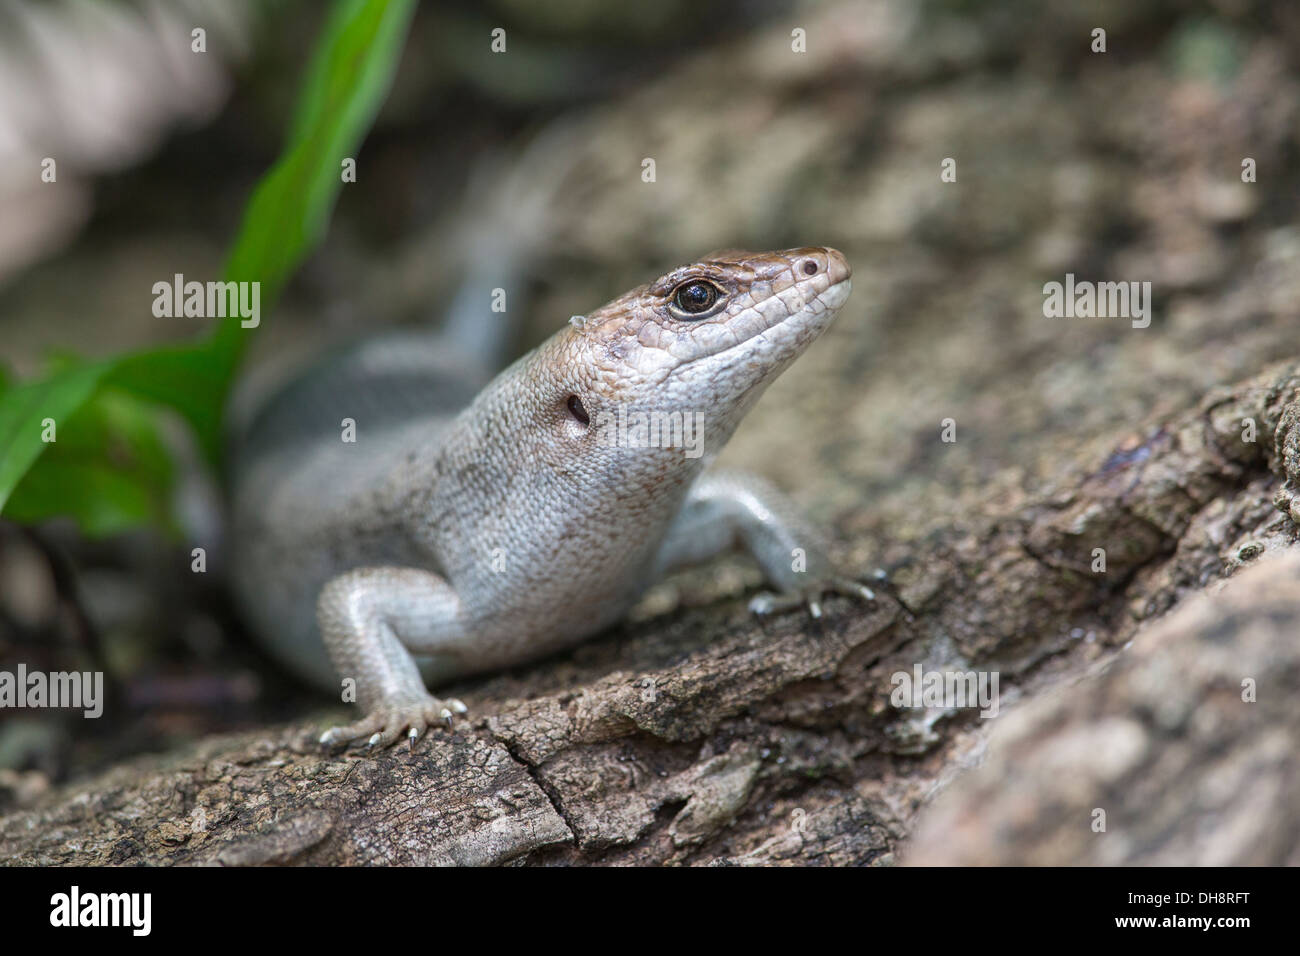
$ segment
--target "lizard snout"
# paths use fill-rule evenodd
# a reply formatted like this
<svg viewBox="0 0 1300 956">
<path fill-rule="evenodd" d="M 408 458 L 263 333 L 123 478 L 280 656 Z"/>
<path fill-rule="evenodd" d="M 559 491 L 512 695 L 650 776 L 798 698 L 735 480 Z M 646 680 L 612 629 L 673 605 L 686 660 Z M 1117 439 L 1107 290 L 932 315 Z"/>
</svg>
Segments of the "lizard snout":
<svg viewBox="0 0 1300 956">
<path fill-rule="evenodd" d="M 792 262 L 793 270 L 797 279 L 803 279 L 821 274 L 827 275 L 831 286 L 850 279 L 852 271 L 845 256 L 838 250 L 830 247 L 810 247 L 805 249 L 793 250 L 786 254 Z"/>
<path fill-rule="evenodd" d="M 837 249 L 827 247 L 823 251 L 826 257 L 827 269 L 831 282 L 834 284 L 850 279 L 852 274 L 852 269 L 844 255 Z"/>
</svg>

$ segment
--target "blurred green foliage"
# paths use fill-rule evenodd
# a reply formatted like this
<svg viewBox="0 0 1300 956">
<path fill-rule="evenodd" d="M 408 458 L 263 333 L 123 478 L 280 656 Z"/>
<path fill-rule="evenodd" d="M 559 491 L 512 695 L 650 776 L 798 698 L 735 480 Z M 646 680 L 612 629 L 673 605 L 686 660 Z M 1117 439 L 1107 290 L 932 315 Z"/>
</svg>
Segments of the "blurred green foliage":
<svg viewBox="0 0 1300 956">
<path fill-rule="evenodd" d="M 1238 75 L 1244 62 L 1246 44 L 1243 38 L 1223 21 L 1208 19 L 1191 19 L 1179 24 L 1168 41 L 1166 56 L 1176 74 L 1186 78 L 1226 83 Z"/>
<path fill-rule="evenodd" d="M 92 362 L 61 355 L 40 380 L 16 384 L 0 372 L 0 514 L 30 524 L 60 515 L 71 516 L 87 535 L 107 535 L 144 524 L 175 532 L 171 511 L 175 469 L 158 431 L 158 407 L 172 409 L 188 422 L 210 464 L 218 463 L 222 441 L 222 410 L 232 381 L 253 330 L 244 328 L 237 317 L 225 319 L 210 336 L 194 344 L 146 350 Z M 226 280 L 261 282 L 261 315 L 269 313 L 292 274 L 323 238 L 341 186 L 341 162 L 355 154 L 390 88 L 414 10 L 415 0 L 338 0 L 313 51 L 283 154 L 255 188 L 225 267 Z M 44 440 L 53 421 L 56 441 Z"/>
</svg>

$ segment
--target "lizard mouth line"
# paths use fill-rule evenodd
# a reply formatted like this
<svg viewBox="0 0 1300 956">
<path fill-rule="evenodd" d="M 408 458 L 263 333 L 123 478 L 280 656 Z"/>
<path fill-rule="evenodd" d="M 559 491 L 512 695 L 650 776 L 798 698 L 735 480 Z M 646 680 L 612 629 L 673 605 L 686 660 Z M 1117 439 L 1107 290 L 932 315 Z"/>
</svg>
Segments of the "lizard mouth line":
<svg viewBox="0 0 1300 956">
<path fill-rule="evenodd" d="M 681 364 L 676 371 L 689 367 L 700 361 L 725 355 L 738 349 L 757 338 L 762 339 L 769 333 L 785 325 L 791 320 L 803 316 L 813 319 L 823 316 L 828 316 L 826 320 L 828 324 L 848 296 L 851 289 L 851 279 L 843 279 L 818 292 L 804 302 L 797 308 L 787 312 L 765 327 L 751 331 L 742 338 L 721 348 L 695 357 Z M 817 312 L 809 312 L 809 306 L 815 302 L 821 302 L 823 306 L 822 310 Z"/>
</svg>

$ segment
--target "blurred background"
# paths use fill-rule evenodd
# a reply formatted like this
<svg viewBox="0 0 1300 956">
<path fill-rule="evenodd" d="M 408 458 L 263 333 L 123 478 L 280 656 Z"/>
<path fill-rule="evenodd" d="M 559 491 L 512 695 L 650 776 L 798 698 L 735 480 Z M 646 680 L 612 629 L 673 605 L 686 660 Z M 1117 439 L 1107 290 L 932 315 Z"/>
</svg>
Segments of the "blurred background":
<svg viewBox="0 0 1300 956">
<path fill-rule="evenodd" d="M 459 301 L 489 314 L 490 289 L 507 288 L 520 351 L 624 290 L 713 249 L 835 245 L 854 264 L 854 294 L 833 329 L 771 389 L 726 454 L 784 484 L 868 568 L 882 563 L 901 574 L 928 537 L 976 512 L 999 511 L 1064 479 L 1060 465 L 1114 440 L 1115 433 L 1297 352 L 1299 284 L 1300 7 L 1284 0 L 1103 0 L 1075 3 L 896 0 L 610 4 L 589 0 L 419 3 L 380 107 L 324 234 L 251 340 L 232 400 L 234 411 L 326 341 L 383 325 L 438 323 Z M 84 361 L 194 341 L 213 331 L 207 320 L 153 316 L 155 281 L 221 278 L 257 182 L 280 156 L 329 7 L 309 2 L 61 2 L 0 4 L 0 346 L 6 382 L 37 381 L 68 353 Z M 94 455 L 124 475 L 148 458 L 148 482 L 116 499 L 112 481 L 57 485 L 70 517 L 51 517 L 32 487 L 11 502 L 0 530 L 0 668 L 106 669 L 119 705 L 93 723 L 49 713 L 0 719 L 0 801 L 22 802 L 51 781 L 179 738 L 295 716 L 316 703 L 249 643 L 220 583 L 220 460 L 206 459 L 183 417 L 160 411 L 157 440 L 96 445 Z M 1072 271 L 1078 278 L 1151 281 L 1156 301 L 1151 329 L 1105 320 L 1064 323 L 1044 319 L 1042 286 Z M 688 605 L 742 592 L 758 578 L 739 562 L 676 588 L 670 601 Z M 969 441 L 941 446 L 937 423 L 953 414 Z M 190 573 L 194 542 L 212 549 L 212 574 Z M 57 182 L 41 181 L 43 158 L 57 159 Z M 956 182 L 939 179 L 946 158 L 956 159 Z M 1253 159 L 1258 181 L 1242 182 L 1243 159 Z M 505 52 L 492 52 L 493 30 L 505 30 Z M 192 50 L 194 28 L 205 30 L 205 52 Z"/>
</svg>

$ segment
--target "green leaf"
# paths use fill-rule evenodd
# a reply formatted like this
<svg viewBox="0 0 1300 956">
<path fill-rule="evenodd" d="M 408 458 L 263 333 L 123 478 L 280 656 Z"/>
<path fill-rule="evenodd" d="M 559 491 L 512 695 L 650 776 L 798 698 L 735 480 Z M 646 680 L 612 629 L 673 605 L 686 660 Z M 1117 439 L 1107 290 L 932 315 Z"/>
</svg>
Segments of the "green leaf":
<svg viewBox="0 0 1300 956">
<path fill-rule="evenodd" d="M 335 7 L 309 69 L 285 152 L 258 186 L 250 202 L 225 271 L 228 281 L 261 281 L 261 308 L 270 310 L 294 270 L 321 241 L 342 184 L 342 161 L 353 157 L 389 90 L 415 6 L 414 0 L 346 0 Z M 213 340 L 220 359 L 233 370 L 249 338 L 237 317 L 223 320 Z"/>
<path fill-rule="evenodd" d="M 149 349 L 94 363 L 65 362 L 38 381 L 14 384 L 0 373 L 0 514 L 31 523 L 59 514 L 73 515 L 88 534 L 105 534 L 142 523 L 167 524 L 171 468 L 153 425 L 150 403 L 174 408 L 191 425 L 211 464 L 219 461 L 223 408 L 232 379 L 253 331 L 235 318 L 224 320 L 210 337 L 193 344 Z M 227 280 L 261 282 L 260 312 L 268 313 L 294 271 L 322 240 L 341 187 L 341 161 L 354 156 L 390 88 L 415 5 L 414 0 L 341 0 L 334 7 L 315 48 L 282 155 L 255 188 L 227 262 Z M 42 441 L 43 423 L 49 418 L 57 424 L 57 442 Z"/>
<path fill-rule="evenodd" d="M 114 362 L 105 379 L 105 384 L 116 386 L 135 396 L 176 410 L 191 426 L 209 462 L 215 463 L 220 459 L 221 439 L 221 417 L 229 380 L 223 373 L 223 365 L 214 359 L 210 342 L 169 347 L 125 355 Z"/>
<path fill-rule="evenodd" d="M 4 507 L 14 488 L 36 461 L 51 445 L 43 437 L 47 430 L 47 422 L 53 422 L 57 431 L 58 423 L 66 421 L 92 397 L 107 369 L 103 363 L 62 370 L 43 380 L 9 387 L 0 398 L 0 510 Z"/>
<path fill-rule="evenodd" d="M 156 430 L 156 416 L 151 406 L 119 390 L 105 387 L 66 421 L 58 424 L 54 450 L 40 458 L 19 482 L 8 502 L 7 514 L 17 521 L 36 521 L 57 513 L 73 517 L 86 534 L 107 535 L 147 522 L 175 532 L 170 513 L 175 474 L 172 461 Z"/>
</svg>

